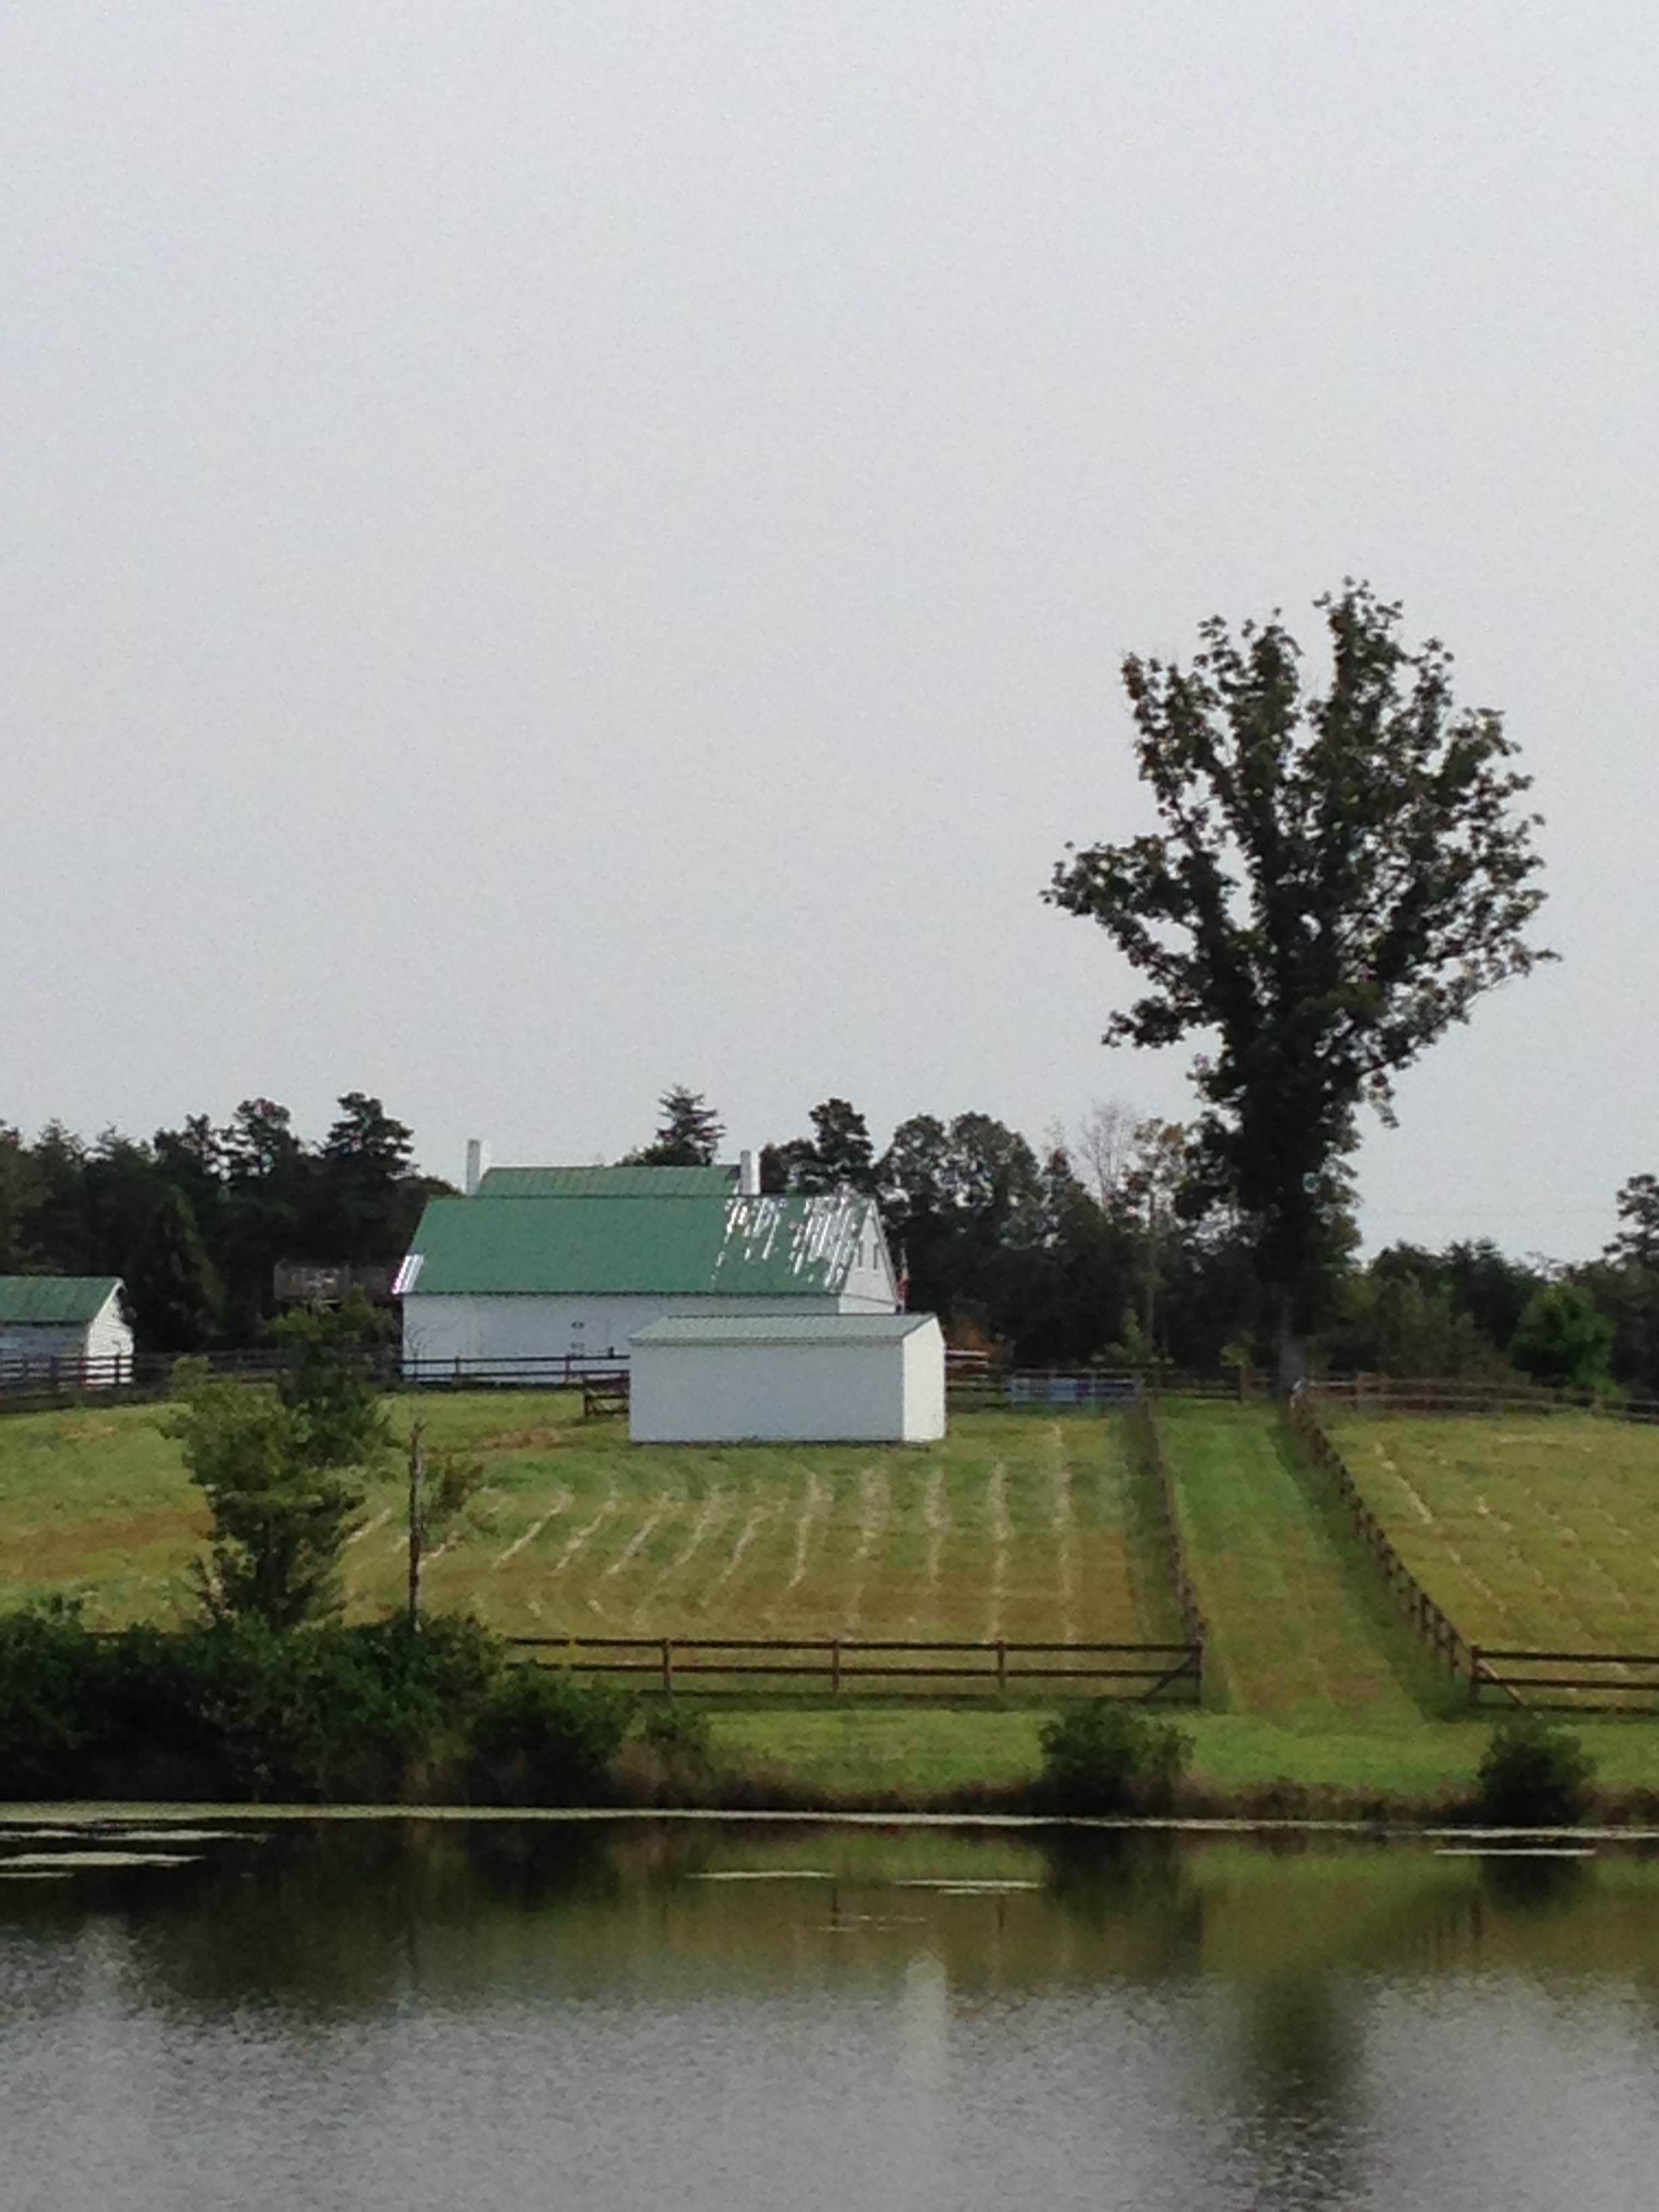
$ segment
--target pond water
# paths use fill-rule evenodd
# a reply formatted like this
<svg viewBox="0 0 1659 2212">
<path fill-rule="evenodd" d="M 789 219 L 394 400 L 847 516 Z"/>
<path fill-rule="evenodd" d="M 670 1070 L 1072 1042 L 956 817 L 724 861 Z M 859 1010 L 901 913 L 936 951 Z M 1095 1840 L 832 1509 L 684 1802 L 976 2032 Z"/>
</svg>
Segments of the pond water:
<svg viewBox="0 0 1659 2212">
<path fill-rule="evenodd" d="M 1597 2212 L 1659 2203 L 1659 1860 L 1625 1848 L 1553 1858 L 1296 1839 L 1271 1849 L 1226 1837 L 1111 1840 L 1040 1832 L 743 1827 L 690 1823 L 308 1822 L 0 1834 L 0 2201 L 9 2212 L 197 2212 L 198 2208 L 672 2212 L 858 2212 L 1363 2208 Z"/>
</svg>

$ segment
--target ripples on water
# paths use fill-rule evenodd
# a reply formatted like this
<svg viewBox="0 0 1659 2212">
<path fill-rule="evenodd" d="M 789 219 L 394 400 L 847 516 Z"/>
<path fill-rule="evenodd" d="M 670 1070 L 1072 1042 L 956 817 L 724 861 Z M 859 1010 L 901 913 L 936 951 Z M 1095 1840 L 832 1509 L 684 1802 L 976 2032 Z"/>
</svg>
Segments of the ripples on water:
<svg viewBox="0 0 1659 2212">
<path fill-rule="evenodd" d="M 599 2212 L 1222 2212 L 1358 2207 L 1406 2212 L 1644 2212 L 1659 2203 L 1659 1863 L 1624 1853 L 1582 1861 L 1439 1856 L 1425 1846 L 1260 1849 L 1230 1841 L 1045 1845 L 1026 1835 L 622 1825 L 324 1823 L 125 1841 L 184 1863 L 35 1865 L 48 1854 L 120 1839 L 12 1835 L 1 1842 L 0 2205 L 7 2212 L 198 2212 L 198 2208 Z"/>
</svg>

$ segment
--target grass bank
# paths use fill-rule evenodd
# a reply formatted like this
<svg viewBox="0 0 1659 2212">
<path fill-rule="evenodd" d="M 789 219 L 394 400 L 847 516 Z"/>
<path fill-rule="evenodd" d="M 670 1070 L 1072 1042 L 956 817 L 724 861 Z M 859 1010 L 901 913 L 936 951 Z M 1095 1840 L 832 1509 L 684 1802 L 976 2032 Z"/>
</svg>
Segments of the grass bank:
<svg viewBox="0 0 1659 2212">
<path fill-rule="evenodd" d="M 1174 1487 L 1188 1571 L 1207 1620 L 1206 1703 L 1252 1720 L 1334 1737 L 1382 1732 L 1401 1736 L 1447 1706 L 1447 1686 L 1400 1620 L 1335 1496 L 1304 1462 L 1272 1408 L 1167 1402 L 1158 1409 L 1158 1425 Z"/>
</svg>

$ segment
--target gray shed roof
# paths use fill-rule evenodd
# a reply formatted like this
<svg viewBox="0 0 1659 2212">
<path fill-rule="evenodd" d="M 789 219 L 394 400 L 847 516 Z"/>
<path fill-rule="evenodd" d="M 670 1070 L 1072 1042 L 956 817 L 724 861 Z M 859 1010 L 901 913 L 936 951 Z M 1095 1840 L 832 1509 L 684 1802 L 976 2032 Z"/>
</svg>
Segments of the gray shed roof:
<svg viewBox="0 0 1659 2212">
<path fill-rule="evenodd" d="M 938 1324 L 931 1313 L 886 1315 L 762 1316 L 669 1316 L 635 1333 L 629 1340 L 633 1346 L 793 1346 L 897 1341 L 921 1328 Z"/>
</svg>

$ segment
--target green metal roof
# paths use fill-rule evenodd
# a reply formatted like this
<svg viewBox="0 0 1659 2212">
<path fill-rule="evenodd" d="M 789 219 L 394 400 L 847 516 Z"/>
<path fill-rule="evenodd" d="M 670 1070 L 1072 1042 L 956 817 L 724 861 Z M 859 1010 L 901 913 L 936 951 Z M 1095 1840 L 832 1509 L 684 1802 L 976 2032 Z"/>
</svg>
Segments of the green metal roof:
<svg viewBox="0 0 1659 2212">
<path fill-rule="evenodd" d="M 781 1297 L 836 1294 L 844 1285 L 872 1208 L 868 1199 L 852 1192 L 807 1196 L 578 1196 L 430 1200 L 399 1278 L 404 1296 L 492 1294 L 556 1295 L 647 1294 Z"/>
<path fill-rule="evenodd" d="M 635 1346 L 776 1346 L 884 1342 L 900 1340 L 922 1328 L 938 1325 L 932 1314 L 848 1315 L 665 1317 L 634 1334 L 629 1341 Z"/>
<path fill-rule="evenodd" d="M 67 1325 L 88 1322 L 96 1317 L 118 1285 L 119 1279 L 113 1277 L 0 1276 L 0 1324 Z"/>
<path fill-rule="evenodd" d="M 622 1165 L 590 1167 L 494 1167 L 484 1171 L 477 1195 L 493 1198 L 726 1196 L 733 1191 L 738 1170 L 731 1166 L 691 1166 L 672 1167 Z"/>
</svg>

